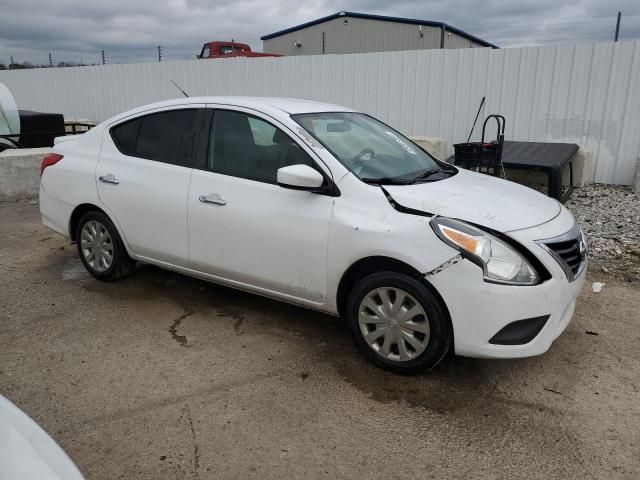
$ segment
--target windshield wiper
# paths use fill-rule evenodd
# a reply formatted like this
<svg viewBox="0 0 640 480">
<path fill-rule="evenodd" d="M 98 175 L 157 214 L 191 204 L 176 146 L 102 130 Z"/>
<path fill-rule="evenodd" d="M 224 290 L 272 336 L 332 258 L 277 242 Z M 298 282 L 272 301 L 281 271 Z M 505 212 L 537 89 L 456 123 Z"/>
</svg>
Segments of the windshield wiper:
<svg viewBox="0 0 640 480">
<path fill-rule="evenodd" d="M 392 177 L 370 178 L 366 178 L 360 178 L 364 183 L 376 185 L 407 185 L 413 183 L 414 180 L 400 177 Z"/>
<path fill-rule="evenodd" d="M 414 183 L 418 181 L 427 179 L 432 176 L 441 173 L 445 174 L 449 174 L 453 173 L 452 170 L 446 170 L 438 168 L 430 169 L 424 170 L 410 180 L 410 183 Z"/>
<path fill-rule="evenodd" d="M 425 180 L 434 175 L 439 174 L 451 175 L 455 173 L 455 170 L 451 169 L 437 168 L 427 169 L 421 171 L 415 176 L 411 178 L 401 177 L 362 178 L 360 179 L 367 184 L 382 185 L 408 185 L 413 184 L 421 180 Z"/>
</svg>

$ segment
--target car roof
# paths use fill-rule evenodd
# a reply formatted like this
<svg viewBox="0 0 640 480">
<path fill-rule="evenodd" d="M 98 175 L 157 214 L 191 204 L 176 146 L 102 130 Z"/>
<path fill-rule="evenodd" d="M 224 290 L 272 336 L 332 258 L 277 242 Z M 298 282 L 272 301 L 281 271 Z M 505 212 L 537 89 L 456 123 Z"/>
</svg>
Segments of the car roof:
<svg viewBox="0 0 640 480">
<path fill-rule="evenodd" d="M 252 108 L 262 109 L 266 108 L 277 109 L 290 114 L 307 113 L 313 113 L 331 111 L 354 111 L 350 108 L 333 104 L 301 99 L 278 97 L 261 97 L 239 96 L 231 96 L 227 97 L 201 97 L 207 103 L 214 103 L 241 106 Z"/>
<path fill-rule="evenodd" d="M 277 116 L 284 114 L 293 114 L 343 111 L 348 112 L 355 111 L 347 107 L 332 104 L 300 99 L 276 97 L 227 96 L 205 96 L 203 97 L 192 97 L 178 98 L 154 103 L 136 108 L 115 116 L 105 122 L 109 124 L 133 115 L 154 109 L 193 104 L 212 104 L 234 106 L 248 108 Z"/>
</svg>

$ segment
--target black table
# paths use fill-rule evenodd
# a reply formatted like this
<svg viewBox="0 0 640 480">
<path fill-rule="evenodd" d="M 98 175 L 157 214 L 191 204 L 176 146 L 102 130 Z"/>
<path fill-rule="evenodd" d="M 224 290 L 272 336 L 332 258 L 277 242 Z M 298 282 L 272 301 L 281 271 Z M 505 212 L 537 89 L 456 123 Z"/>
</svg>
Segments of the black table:
<svg viewBox="0 0 640 480">
<path fill-rule="evenodd" d="M 502 154 L 502 161 L 504 168 L 537 171 L 545 173 L 548 178 L 548 195 L 564 203 L 569 197 L 573 190 L 573 172 L 572 157 L 579 148 L 577 144 L 563 143 L 505 141 Z M 562 174 L 567 165 L 570 173 L 569 189 L 563 194 Z"/>
</svg>

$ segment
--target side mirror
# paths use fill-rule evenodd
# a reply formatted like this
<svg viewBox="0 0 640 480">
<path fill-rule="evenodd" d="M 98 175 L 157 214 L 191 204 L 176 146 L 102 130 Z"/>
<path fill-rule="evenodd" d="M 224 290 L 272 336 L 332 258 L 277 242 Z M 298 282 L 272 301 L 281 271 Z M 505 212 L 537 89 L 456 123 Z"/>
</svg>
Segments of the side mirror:
<svg viewBox="0 0 640 480">
<path fill-rule="evenodd" d="M 319 189 L 324 184 L 324 177 L 317 171 L 308 165 L 300 164 L 283 167 L 277 170 L 277 182 L 279 186 L 292 189 L 314 191 Z"/>
</svg>

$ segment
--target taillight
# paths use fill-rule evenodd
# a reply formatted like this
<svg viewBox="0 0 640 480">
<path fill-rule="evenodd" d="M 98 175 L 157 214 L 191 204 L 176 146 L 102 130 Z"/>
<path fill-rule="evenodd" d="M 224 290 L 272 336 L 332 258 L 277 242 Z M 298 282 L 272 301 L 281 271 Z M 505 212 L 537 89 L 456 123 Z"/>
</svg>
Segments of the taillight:
<svg viewBox="0 0 640 480">
<path fill-rule="evenodd" d="M 63 157 L 64 156 L 59 154 L 53 153 L 46 155 L 42 160 L 40 170 L 41 177 L 46 168 L 55 164 L 59 162 Z"/>
</svg>

